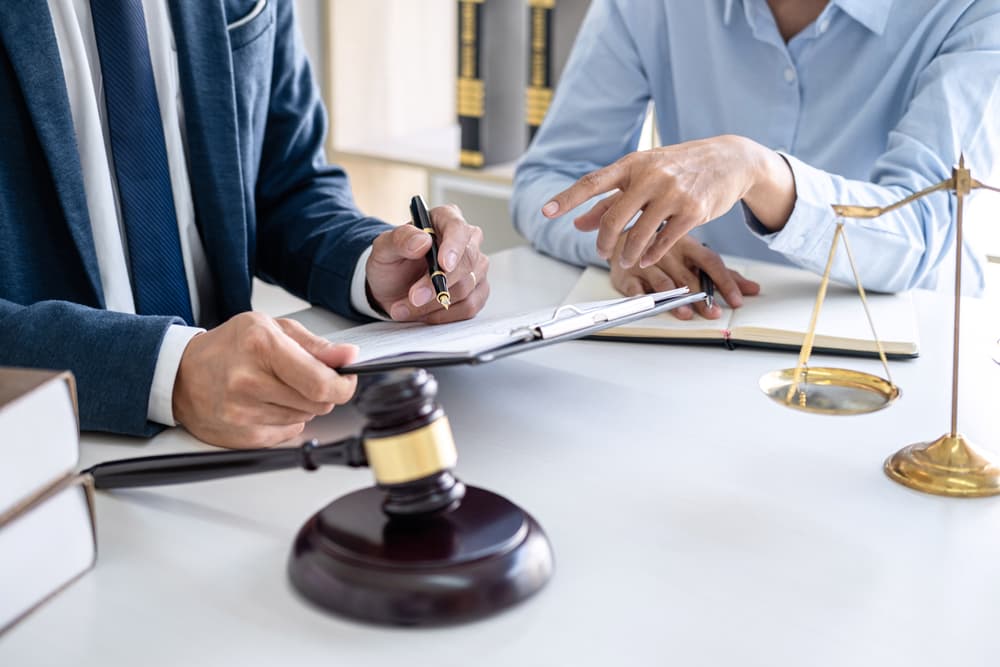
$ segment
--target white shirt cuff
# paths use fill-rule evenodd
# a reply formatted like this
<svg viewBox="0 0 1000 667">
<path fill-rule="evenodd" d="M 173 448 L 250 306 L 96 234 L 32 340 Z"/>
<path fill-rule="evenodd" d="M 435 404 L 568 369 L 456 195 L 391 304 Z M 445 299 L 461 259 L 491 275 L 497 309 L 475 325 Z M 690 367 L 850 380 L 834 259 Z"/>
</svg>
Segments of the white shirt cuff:
<svg viewBox="0 0 1000 667">
<path fill-rule="evenodd" d="M 370 245 L 361 255 L 358 260 L 352 277 L 350 298 L 352 307 L 359 313 L 377 320 L 388 321 L 392 319 L 385 314 L 376 310 L 369 301 L 366 288 L 367 282 L 366 265 L 373 249 Z"/>
<path fill-rule="evenodd" d="M 194 336 L 206 330 L 201 328 L 176 325 L 171 325 L 162 340 L 150 390 L 147 413 L 148 420 L 169 426 L 177 426 L 172 410 L 172 399 L 175 380 L 181 359 L 188 344 Z"/>
</svg>

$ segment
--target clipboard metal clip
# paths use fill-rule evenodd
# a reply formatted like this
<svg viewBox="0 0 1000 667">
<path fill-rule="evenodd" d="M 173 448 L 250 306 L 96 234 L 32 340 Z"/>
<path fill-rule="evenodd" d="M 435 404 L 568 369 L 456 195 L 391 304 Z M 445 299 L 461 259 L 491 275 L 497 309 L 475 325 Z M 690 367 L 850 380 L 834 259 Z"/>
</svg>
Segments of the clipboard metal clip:
<svg viewBox="0 0 1000 667">
<path fill-rule="evenodd" d="M 542 322 L 517 328 L 511 331 L 511 337 L 530 335 L 537 339 L 549 339 L 636 314 L 653 309 L 659 301 L 689 292 L 687 287 L 666 293 L 649 294 L 601 303 L 588 308 L 577 305 L 564 305 L 557 308 L 550 319 Z"/>
</svg>

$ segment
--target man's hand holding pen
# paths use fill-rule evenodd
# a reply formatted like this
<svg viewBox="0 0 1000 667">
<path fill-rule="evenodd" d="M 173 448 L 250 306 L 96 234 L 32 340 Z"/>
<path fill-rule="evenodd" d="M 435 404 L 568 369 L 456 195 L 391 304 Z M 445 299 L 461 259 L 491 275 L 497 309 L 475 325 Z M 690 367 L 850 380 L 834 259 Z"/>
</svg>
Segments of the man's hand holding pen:
<svg viewBox="0 0 1000 667">
<path fill-rule="evenodd" d="M 434 235 L 413 224 L 402 225 L 376 237 L 366 267 L 369 295 L 394 321 L 420 321 L 434 324 L 469 319 L 482 309 L 489 294 L 488 274 L 489 258 L 480 251 L 483 235 L 481 228 L 467 224 L 457 206 L 449 205 L 429 210 Z M 437 291 L 432 283 L 427 257 L 434 242 L 433 236 L 437 236 L 437 261 L 446 278 L 450 306 L 446 309 L 437 299 Z"/>
</svg>

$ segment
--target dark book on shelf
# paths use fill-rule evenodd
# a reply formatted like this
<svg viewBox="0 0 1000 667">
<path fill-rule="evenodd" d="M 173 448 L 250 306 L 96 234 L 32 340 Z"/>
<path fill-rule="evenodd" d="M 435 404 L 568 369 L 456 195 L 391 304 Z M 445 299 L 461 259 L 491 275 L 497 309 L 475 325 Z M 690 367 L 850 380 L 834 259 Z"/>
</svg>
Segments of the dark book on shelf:
<svg viewBox="0 0 1000 667">
<path fill-rule="evenodd" d="M 460 166 L 478 168 L 511 161 L 519 157 L 527 146 L 527 131 L 523 123 L 524 93 L 524 75 L 527 65 L 527 25 L 524 0 L 458 0 L 458 57 L 457 112 L 461 135 Z"/>
<path fill-rule="evenodd" d="M 525 100 L 525 117 L 530 141 L 540 126 L 550 105 L 557 82 L 565 66 L 577 34 L 590 5 L 590 0 L 528 0 L 529 21 L 528 58 L 528 81 Z"/>
</svg>

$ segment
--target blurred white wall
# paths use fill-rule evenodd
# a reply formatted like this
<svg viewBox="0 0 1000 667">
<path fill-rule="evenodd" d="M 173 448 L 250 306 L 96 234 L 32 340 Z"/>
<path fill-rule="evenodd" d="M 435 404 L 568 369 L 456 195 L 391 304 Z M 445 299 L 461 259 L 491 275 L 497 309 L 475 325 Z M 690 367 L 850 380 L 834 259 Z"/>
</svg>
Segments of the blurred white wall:
<svg viewBox="0 0 1000 667">
<path fill-rule="evenodd" d="M 456 0 L 328 0 L 332 40 L 329 46 L 334 88 L 329 91 L 333 121 L 333 142 L 335 146 L 355 146 L 369 141 L 402 136 L 455 123 Z"/>
</svg>

